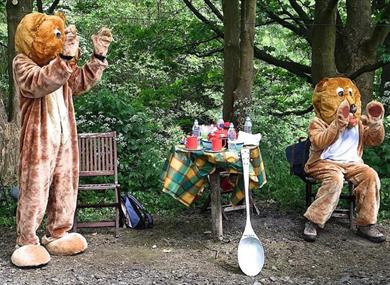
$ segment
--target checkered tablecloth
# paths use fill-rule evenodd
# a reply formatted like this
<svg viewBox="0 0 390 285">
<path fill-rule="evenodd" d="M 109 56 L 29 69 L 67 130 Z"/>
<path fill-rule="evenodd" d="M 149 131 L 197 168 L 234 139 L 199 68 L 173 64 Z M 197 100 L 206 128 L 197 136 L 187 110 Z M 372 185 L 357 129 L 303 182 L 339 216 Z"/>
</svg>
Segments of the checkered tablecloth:
<svg viewBox="0 0 390 285">
<path fill-rule="evenodd" d="M 161 179 L 163 186 L 163 191 L 169 194 L 182 203 L 187 206 L 191 205 L 195 198 L 203 191 L 204 187 L 208 181 L 208 175 L 211 174 L 218 168 L 224 169 L 231 175 L 230 180 L 234 186 L 234 190 L 231 197 L 231 201 L 233 205 L 238 204 L 244 197 L 244 184 L 242 174 L 242 163 L 240 154 L 226 151 L 216 153 L 208 152 L 202 150 L 196 151 L 186 151 L 183 146 L 174 146 L 171 150 L 168 158 L 164 165 Z M 258 146 L 250 150 L 250 189 L 259 189 L 266 183 L 266 179 L 262 157 Z"/>
</svg>

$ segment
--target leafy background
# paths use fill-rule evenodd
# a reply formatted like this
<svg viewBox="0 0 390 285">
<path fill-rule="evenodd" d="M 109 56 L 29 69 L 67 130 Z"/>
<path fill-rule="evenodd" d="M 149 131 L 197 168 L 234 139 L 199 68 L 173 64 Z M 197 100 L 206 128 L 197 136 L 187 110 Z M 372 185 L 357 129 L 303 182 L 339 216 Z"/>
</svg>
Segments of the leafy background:
<svg viewBox="0 0 390 285">
<path fill-rule="evenodd" d="M 222 110 L 223 82 L 223 57 L 221 53 L 206 54 L 222 45 L 210 32 L 180 1 L 172 0 L 159 1 L 160 6 L 156 5 L 156 1 L 147 0 L 139 1 L 69 0 L 61 2 L 60 9 L 65 11 L 69 24 L 75 24 L 78 29 L 82 54 L 80 65 L 90 57 L 92 49 L 90 36 L 104 25 L 110 27 L 114 35 L 108 58 L 110 65 L 99 84 L 90 92 L 75 99 L 78 128 L 79 132 L 98 132 L 115 130 L 119 135 L 118 143 L 119 165 L 119 181 L 122 186 L 136 195 L 152 213 L 171 215 L 186 208 L 163 192 L 160 179 L 162 167 L 171 146 L 179 142 L 190 130 L 194 119 L 209 124 L 218 118 Z M 290 176 L 284 152 L 285 148 L 302 136 L 306 136 L 306 129 L 312 114 L 301 116 L 279 116 L 274 114 L 302 107 L 308 107 L 311 103 L 311 86 L 301 79 L 281 69 L 256 60 L 256 74 L 253 93 L 253 103 L 250 112 L 254 132 L 260 132 L 263 136 L 261 147 L 265 163 L 268 183 L 260 190 L 255 193 L 256 198 L 275 201 L 283 207 L 302 212 L 304 208 L 304 185 L 298 178 Z M 309 65 L 310 49 L 302 40 L 275 24 L 257 28 L 256 40 L 258 44 L 269 48 L 269 52 L 280 57 L 285 56 Z M 389 133 L 383 146 L 365 151 L 364 160 L 376 169 L 380 175 L 382 183 L 382 201 L 380 218 L 390 218 L 390 154 Z M 7 87 L 6 49 L 0 45 L 0 92 L 5 92 Z M 0 207 L 0 224 L 12 225 L 15 203 Z M 0 5 L 0 42 L 5 43 L 7 38 L 5 9 Z M 88 201 L 108 198 L 103 196 L 87 194 L 80 198 Z M 84 211 L 84 218 L 94 218 L 95 213 Z M 390 120 L 387 116 L 385 120 L 386 130 L 390 128 Z M 389 98 L 375 97 L 384 102 Z M 379 82 L 375 82 L 377 91 Z M 51 1 L 44 1 L 48 6 Z"/>
</svg>

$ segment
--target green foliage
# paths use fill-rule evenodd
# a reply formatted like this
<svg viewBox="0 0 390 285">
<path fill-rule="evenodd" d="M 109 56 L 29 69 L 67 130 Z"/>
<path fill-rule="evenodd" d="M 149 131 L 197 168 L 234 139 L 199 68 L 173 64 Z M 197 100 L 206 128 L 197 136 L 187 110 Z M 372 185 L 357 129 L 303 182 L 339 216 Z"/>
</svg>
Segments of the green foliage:
<svg viewBox="0 0 390 285">
<path fill-rule="evenodd" d="M 389 132 L 390 130 L 390 117 L 388 117 L 384 120 L 385 130 L 385 138 L 384 142 L 380 145 L 373 148 L 366 148 L 364 154 L 363 158 L 365 162 L 376 170 L 381 178 L 390 178 L 390 146 L 389 142 L 390 136 Z"/>
<path fill-rule="evenodd" d="M 162 167 L 171 146 L 178 143 L 190 130 L 194 119 L 207 124 L 216 120 L 221 112 L 223 100 L 223 53 L 211 53 L 208 57 L 204 55 L 223 46 L 223 41 L 216 38 L 213 32 L 193 15 L 182 1 L 170 0 L 159 1 L 149 0 L 138 1 L 70 0 L 61 2 L 61 9 L 65 10 L 68 22 L 77 26 L 80 38 L 81 66 L 92 54 L 91 35 L 104 25 L 112 29 L 114 39 L 108 55 L 109 67 L 105 72 L 101 81 L 90 92 L 74 99 L 79 132 L 94 132 L 117 131 L 118 138 L 119 181 L 123 189 L 131 191 L 151 212 L 172 215 L 185 208 L 170 196 L 162 193 L 160 177 Z M 286 208 L 304 211 L 304 185 L 299 179 L 289 174 L 289 166 L 285 158 L 285 148 L 302 136 L 307 136 L 306 129 L 312 114 L 296 116 L 284 114 L 291 111 L 306 110 L 311 104 L 312 87 L 303 79 L 293 76 L 285 70 L 255 60 L 256 75 L 253 90 L 253 103 L 249 113 L 253 123 L 253 131 L 262 133 L 261 147 L 267 175 L 267 184 L 255 195 L 262 199 L 273 199 Z M 289 58 L 304 65 L 310 65 L 311 51 L 307 42 L 278 25 L 258 25 L 256 32 L 256 44 L 277 58 Z M 390 206 L 389 186 L 390 160 L 389 134 L 380 147 L 365 150 L 364 160 L 376 169 L 382 178 L 382 218 L 389 218 Z M 258 1 L 258 20 L 261 24 L 265 19 L 262 4 L 276 12 L 290 7 L 289 0 Z M 0 47 L 0 92 L 7 90 L 6 59 L 6 49 Z M 85 203 L 112 199 L 111 195 L 85 193 L 79 198 Z M 219 22 L 202 0 L 192 0 L 195 6 L 214 23 Z M 0 8 L 0 42 L 5 43 L 7 39 L 5 12 Z M 112 216 L 112 212 L 81 211 L 81 219 L 94 219 L 98 216 Z M 9 219 L 8 208 L 0 207 L 0 224 L 12 224 L 15 220 Z M 309 15 L 313 10 L 314 0 L 303 0 L 304 9 Z M 345 1 L 341 1 L 340 17 L 345 21 Z M 387 60 L 388 54 L 384 49 L 380 54 L 381 58 Z M 376 72 L 376 89 L 378 91 L 380 72 Z M 390 132 L 389 118 L 385 121 L 387 131 Z M 44 1 L 44 7 L 50 5 L 51 1 Z M 375 17 L 380 21 L 380 14 Z"/>
</svg>

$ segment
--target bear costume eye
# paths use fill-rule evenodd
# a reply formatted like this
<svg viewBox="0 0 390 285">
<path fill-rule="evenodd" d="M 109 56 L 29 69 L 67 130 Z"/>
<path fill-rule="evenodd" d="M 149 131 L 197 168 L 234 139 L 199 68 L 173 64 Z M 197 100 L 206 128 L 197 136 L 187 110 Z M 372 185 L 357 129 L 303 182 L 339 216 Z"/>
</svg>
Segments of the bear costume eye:
<svg viewBox="0 0 390 285">
<path fill-rule="evenodd" d="M 54 30 L 55 37 L 59 39 L 60 37 L 61 39 L 61 32 L 57 29 Z"/>
<path fill-rule="evenodd" d="M 352 88 L 348 88 L 350 89 L 348 91 L 350 96 L 353 96 Z"/>
<path fill-rule="evenodd" d="M 337 95 L 341 97 L 344 96 L 344 89 L 340 87 L 339 86 L 336 90 Z"/>
</svg>

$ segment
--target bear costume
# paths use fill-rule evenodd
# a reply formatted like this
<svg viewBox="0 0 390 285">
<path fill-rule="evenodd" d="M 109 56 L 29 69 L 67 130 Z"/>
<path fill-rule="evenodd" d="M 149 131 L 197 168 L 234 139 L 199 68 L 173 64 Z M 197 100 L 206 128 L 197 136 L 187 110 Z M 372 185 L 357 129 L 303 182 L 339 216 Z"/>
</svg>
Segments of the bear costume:
<svg viewBox="0 0 390 285">
<path fill-rule="evenodd" d="M 19 172 L 19 182 L 20 192 L 16 217 L 17 227 L 16 248 L 11 257 L 12 263 L 20 267 L 42 266 L 50 262 L 50 255 L 71 255 L 83 252 L 88 247 L 84 237 L 77 233 L 67 233 L 72 227 L 77 200 L 78 184 L 78 149 L 76 124 L 72 96 L 77 95 L 89 90 L 101 77 L 103 71 L 107 66 L 106 55 L 112 39 L 110 30 L 103 28 L 92 37 L 94 53 L 90 60 L 81 68 L 77 66 L 76 62 L 79 55 L 79 41 L 76 28 L 72 26 L 65 28 L 65 18 L 63 14 L 47 15 L 40 13 L 32 13 L 25 16 L 17 27 L 15 42 L 17 54 L 13 61 L 13 67 L 16 95 L 19 101 L 21 124 Z M 47 216 L 46 232 L 40 241 L 35 232 L 41 223 L 45 212 Z"/>
<path fill-rule="evenodd" d="M 350 79 L 341 77 L 323 79 L 316 85 L 312 99 L 316 117 L 310 122 L 308 131 L 311 144 L 309 158 L 305 166 L 305 171 L 307 175 L 322 183 L 317 193 L 315 201 L 310 205 L 304 215 L 308 219 L 304 231 L 304 238 L 308 241 L 314 241 L 317 236 L 317 229 L 323 227 L 337 206 L 342 189 L 344 178 L 354 184 L 354 193 L 356 200 L 356 216 L 357 234 L 373 242 L 385 242 L 385 236 L 377 230 L 376 226 L 380 197 L 380 181 L 376 171 L 362 162 L 363 146 L 376 146 L 382 143 L 384 139 L 384 128 L 383 123 L 384 109 L 381 103 L 374 101 L 369 103 L 366 108 L 367 116 L 361 116 L 361 96 L 359 90 Z"/>
</svg>

